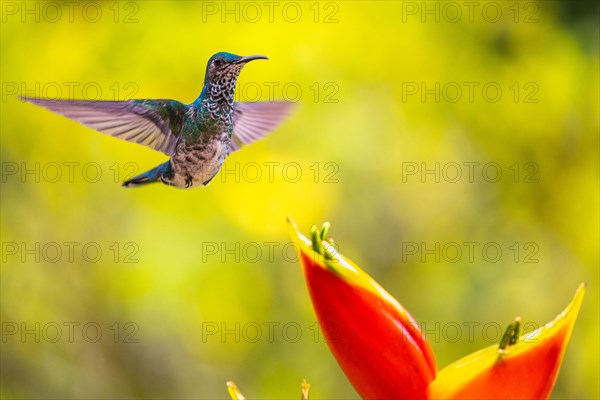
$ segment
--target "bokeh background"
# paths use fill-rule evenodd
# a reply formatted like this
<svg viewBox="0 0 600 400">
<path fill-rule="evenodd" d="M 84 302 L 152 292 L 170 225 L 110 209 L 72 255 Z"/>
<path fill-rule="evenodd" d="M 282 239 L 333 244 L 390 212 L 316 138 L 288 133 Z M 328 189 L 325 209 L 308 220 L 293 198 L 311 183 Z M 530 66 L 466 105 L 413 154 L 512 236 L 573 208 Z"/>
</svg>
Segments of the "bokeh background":
<svg viewBox="0 0 600 400">
<path fill-rule="evenodd" d="M 3 398 L 227 398 L 225 382 L 232 378 L 249 398 L 298 398 L 303 377 L 312 384 L 312 398 L 358 398 L 320 336 L 298 263 L 288 245 L 285 216 L 293 216 L 303 231 L 326 220 L 341 251 L 375 277 L 423 324 L 440 367 L 496 341 L 498 332 L 519 315 L 532 326 L 550 321 L 566 306 L 580 281 L 590 284 L 552 398 L 598 398 L 599 128 L 598 2 L 478 2 L 471 15 L 466 3 L 408 2 L 275 2 L 273 6 L 261 3 L 176 1 L 43 3 L 2 1 L 1 50 L 2 263 L 1 272 L 1 394 Z M 251 62 L 240 75 L 237 97 L 241 100 L 289 99 L 298 103 L 294 116 L 267 138 L 226 159 L 227 174 L 219 175 L 208 187 L 182 191 L 159 184 L 128 191 L 119 182 L 164 161 L 165 155 L 105 136 L 18 99 L 16 95 L 93 99 L 172 98 L 191 103 L 200 92 L 207 59 L 216 51 L 268 55 L 271 60 Z M 464 243 L 476 243 L 471 258 Z"/>
</svg>

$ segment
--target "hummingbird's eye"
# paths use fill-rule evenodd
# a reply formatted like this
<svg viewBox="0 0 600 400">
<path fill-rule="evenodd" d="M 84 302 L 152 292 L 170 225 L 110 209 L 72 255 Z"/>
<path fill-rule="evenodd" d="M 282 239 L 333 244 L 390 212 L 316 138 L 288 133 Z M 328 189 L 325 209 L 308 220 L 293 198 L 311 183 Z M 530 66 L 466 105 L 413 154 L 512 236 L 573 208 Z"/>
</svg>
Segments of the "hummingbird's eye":
<svg viewBox="0 0 600 400">
<path fill-rule="evenodd" d="M 214 66 L 218 67 L 222 64 L 222 60 L 220 59 L 215 59 L 213 63 L 214 65 Z"/>
</svg>

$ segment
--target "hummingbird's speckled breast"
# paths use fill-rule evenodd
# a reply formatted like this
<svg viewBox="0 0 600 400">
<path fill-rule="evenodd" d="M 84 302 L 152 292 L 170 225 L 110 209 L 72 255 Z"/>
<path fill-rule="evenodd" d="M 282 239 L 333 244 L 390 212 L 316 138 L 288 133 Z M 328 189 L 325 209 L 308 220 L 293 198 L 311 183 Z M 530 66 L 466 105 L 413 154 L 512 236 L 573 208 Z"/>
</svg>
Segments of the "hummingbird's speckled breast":
<svg viewBox="0 0 600 400">
<path fill-rule="evenodd" d="M 193 103 L 189 106 L 182 129 L 182 133 L 171 158 L 172 177 L 162 178 L 165 183 L 184 188 L 205 185 L 217 174 L 229 152 L 229 146 L 233 131 L 233 111 L 236 80 L 243 66 L 239 64 L 234 64 L 227 67 L 218 77 L 206 84 L 200 97 L 201 101 Z"/>
<path fill-rule="evenodd" d="M 168 184 L 179 187 L 193 187 L 207 184 L 219 171 L 229 151 L 229 145 L 233 128 L 231 111 L 225 109 L 217 110 L 213 109 L 209 111 L 205 104 L 200 104 L 199 108 L 190 106 L 190 116 L 186 120 L 183 129 L 187 134 L 179 139 L 171 160 L 171 165 L 174 175 Z M 221 114 L 214 119 L 216 113 Z M 227 104 L 227 108 L 232 107 Z M 207 114 L 211 114 L 212 118 Z"/>
</svg>

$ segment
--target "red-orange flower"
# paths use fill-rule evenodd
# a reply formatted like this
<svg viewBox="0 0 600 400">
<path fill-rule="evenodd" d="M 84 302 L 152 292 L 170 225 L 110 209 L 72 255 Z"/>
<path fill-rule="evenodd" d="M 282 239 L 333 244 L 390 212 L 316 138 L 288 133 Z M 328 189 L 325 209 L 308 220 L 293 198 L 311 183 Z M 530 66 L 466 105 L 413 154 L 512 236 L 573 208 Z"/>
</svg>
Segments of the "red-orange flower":
<svg viewBox="0 0 600 400">
<path fill-rule="evenodd" d="M 510 346 L 503 352 L 499 352 L 498 346 L 492 346 L 474 353 L 448 366 L 440 371 L 437 378 L 430 387 L 430 397 L 436 399 L 544 399 L 549 397 L 553 387 L 573 328 L 585 293 L 585 284 L 581 284 L 569 306 L 551 322 L 533 332 L 520 337 L 516 344 Z"/>
<path fill-rule="evenodd" d="M 320 231 L 313 227 L 310 240 L 298 233 L 294 224 L 290 221 L 291 235 L 300 248 L 301 262 L 314 308 L 331 350 L 350 381 L 361 396 L 370 399 L 412 399 L 421 398 L 444 399 L 506 399 L 547 398 L 552 390 L 568 341 L 584 296 L 585 284 L 580 286 L 571 304 L 552 322 L 530 334 L 519 336 L 519 321 L 510 325 L 500 345 L 492 346 L 468 356 L 445 368 L 436 376 L 435 361 L 430 347 L 413 318 L 395 299 L 367 274 L 336 251 L 327 235 L 329 225 L 325 224 Z"/>
<path fill-rule="evenodd" d="M 319 232 L 314 229 L 312 243 L 292 229 L 291 233 L 301 249 L 301 261 L 309 290 L 319 322 L 333 354 L 358 393 L 364 398 L 426 398 L 429 384 L 434 379 L 436 368 L 432 350 L 412 317 L 396 300 L 366 273 L 337 253 L 326 239 L 327 225 Z"/>
</svg>

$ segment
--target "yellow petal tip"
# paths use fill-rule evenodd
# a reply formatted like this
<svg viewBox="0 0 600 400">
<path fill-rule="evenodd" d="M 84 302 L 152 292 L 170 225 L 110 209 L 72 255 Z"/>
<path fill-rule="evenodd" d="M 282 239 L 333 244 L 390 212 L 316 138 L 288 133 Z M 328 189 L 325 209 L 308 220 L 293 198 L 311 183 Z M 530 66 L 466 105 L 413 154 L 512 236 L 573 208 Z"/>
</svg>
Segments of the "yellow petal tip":
<svg viewBox="0 0 600 400">
<path fill-rule="evenodd" d="M 310 248 L 311 243 L 306 237 L 299 232 L 297 225 L 295 221 L 292 217 L 288 216 L 287 221 L 288 233 L 293 243 L 299 246 L 307 246 Z"/>
<path fill-rule="evenodd" d="M 233 381 L 229 381 L 226 383 L 228 392 L 232 400 L 245 400 L 245 398 L 241 393 L 238 388 Z"/>
</svg>

